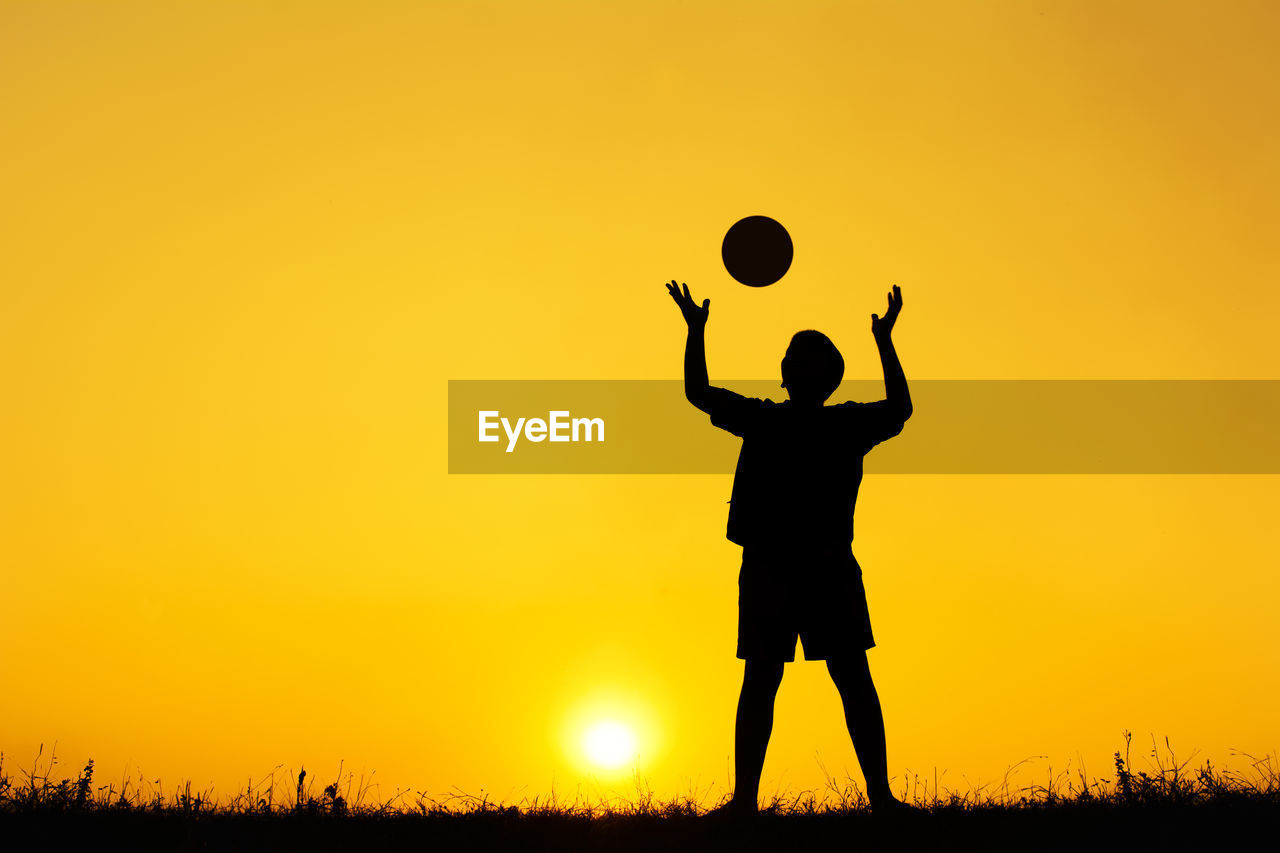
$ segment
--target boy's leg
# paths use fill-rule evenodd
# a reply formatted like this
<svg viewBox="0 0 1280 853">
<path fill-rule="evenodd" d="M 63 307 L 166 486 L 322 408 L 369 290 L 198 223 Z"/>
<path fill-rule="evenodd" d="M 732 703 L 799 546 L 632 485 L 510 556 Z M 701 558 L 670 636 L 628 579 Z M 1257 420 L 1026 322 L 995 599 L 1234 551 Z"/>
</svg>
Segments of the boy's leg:
<svg viewBox="0 0 1280 853">
<path fill-rule="evenodd" d="M 735 789 L 733 797 L 734 806 L 751 811 L 757 810 L 759 784 L 768 743 L 772 731 L 775 697 L 782 678 L 784 666 L 783 662 L 746 659 L 743 682 L 737 709 L 735 732 Z"/>
<path fill-rule="evenodd" d="M 873 807 L 891 807 L 899 803 L 891 794 L 887 774 L 886 744 L 883 717 L 877 693 L 872 680 L 865 652 L 831 658 L 827 662 L 828 670 L 841 696 L 847 725 L 864 777 Z"/>
</svg>

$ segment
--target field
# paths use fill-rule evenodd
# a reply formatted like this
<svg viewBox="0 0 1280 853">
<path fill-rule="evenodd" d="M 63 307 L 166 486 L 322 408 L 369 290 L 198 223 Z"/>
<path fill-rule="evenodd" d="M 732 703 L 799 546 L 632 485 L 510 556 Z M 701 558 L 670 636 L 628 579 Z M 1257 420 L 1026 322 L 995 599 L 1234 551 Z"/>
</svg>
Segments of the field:
<svg viewBox="0 0 1280 853">
<path fill-rule="evenodd" d="M 9 849 L 127 848 L 139 850 L 623 850 L 794 850 L 848 847 L 873 850 L 1164 850 L 1274 848 L 1280 828 L 1280 779 L 1274 758 L 1249 758 L 1246 771 L 1216 769 L 1206 762 L 1197 767 L 1152 744 L 1149 770 L 1132 770 L 1128 737 L 1124 751 L 1115 753 L 1115 777 L 1103 780 L 1061 775 L 1042 784 L 1012 789 L 1008 784 L 961 793 L 930 788 L 918 781 L 901 792 L 919 810 L 908 814 L 873 814 L 855 784 L 831 780 L 827 790 L 774 798 L 753 818 L 727 818 L 708 813 L 715 805 L 691 797 L 662 802 L 640 789 L 633 798 L 595 802 L 546 800 L 504 805 L 459 792 L 439 800 L 406 791 L 385 802 L 369 801 L 367 786 L 348 777 L 320 786 L 303 771 L 286 783 L 277 773 L 220 801 L 211 791 L 194 791 L 189 784 L 169 793 L 147 782 L 95 784 L 92 761 L 73 778 L 54 780 L 52 756 L 16 773 L 0 762 L 0 844 Z"/>
</svg>

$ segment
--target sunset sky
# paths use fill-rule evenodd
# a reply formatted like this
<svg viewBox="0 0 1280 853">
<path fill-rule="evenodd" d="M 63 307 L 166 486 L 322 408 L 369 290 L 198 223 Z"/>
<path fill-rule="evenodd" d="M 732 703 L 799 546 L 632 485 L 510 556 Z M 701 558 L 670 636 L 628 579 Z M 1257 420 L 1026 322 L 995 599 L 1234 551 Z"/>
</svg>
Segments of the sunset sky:
<svg viewBox="0 0 1280 853">
<path fill-rule="evenodd" d="M 257 2 L 0 2 L 0 686 L 0 744 L 6 771 L 56 742 L 66 773 L 93 756 L 104 781 L 128 772 L 233 791 L 277 767 L 374 772 L 382 790 L 480 791 L 505 799 L 632 786 L 633 771 L 663 797 L 728 784 L 740 663 L 734 656 L 739 549 L 723 537 L 731 475 L 448 475 L 448 379 L 677 379 L 685 328 L 662 283 L 676 278 L 711 303 L 707 356 L 712 380 L 773 379 L 791 333 L 818 327 L 842 348 L 850 380 L 880 377 L 869 321 L 896 282 L 906 302 L 894 336 L 909 379 L 1279 379 L 1280 5 L 1269 2 Z M 1071 766 L 1104 777 L 1127 728 L 1139 758 L 1154 736 L 1231 766 L 1278 748 L 1277 476 L 872 476 L 862 483 L 855 541 L 878 645 L 869 655 L 885 711 L 890 772 L 968 790 L 1030 756 L 1035 782 Z M 762 792 L 821 787 L 825 772 L 862 780 L 825 667 L 797 661 L 783 680 Z M 718 249 L 727 226 L 752 213 L 778 218 L 796 242 L 795 264 L 777 286 L 746 289 L 727 276 Z M 633 739 L 635 754 L 610 769 L 607 749 L 611 732 Z"/>
</svg>

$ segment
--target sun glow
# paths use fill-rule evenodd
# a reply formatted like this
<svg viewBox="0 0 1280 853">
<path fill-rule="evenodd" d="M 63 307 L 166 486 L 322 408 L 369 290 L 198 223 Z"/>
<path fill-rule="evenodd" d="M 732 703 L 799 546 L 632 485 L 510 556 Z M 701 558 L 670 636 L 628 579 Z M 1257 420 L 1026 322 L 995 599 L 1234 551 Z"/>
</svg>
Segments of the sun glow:
<svg viewBox="0 0 1280 853">
<path fill-rule="evenodd" d="M 616 769 L 633 762 L 637 754 L 637 740 L 634 732 L 629 726 L 616 721 L 609 720 L 596 723 L 586 730 L 582 739 L 582 748 L 588 759 L 598 767 L 606 769 Z"/>
<path fill-rule="evenodd" d="M 615 684 L 596 684 L 583 692 L 578 678 L 573 678 L 565 697 L 570 700 L 556 719 L 556 733 L 565 763 L 564 769 L 582 781 L 605 786 L 618 783 L 634 773 L 649 773 L 660 765 L 672 742 L 665 735 L 661 716 L 654 702 L 661 702 L 661 685 L 648 685 L 620 687 Z M 593 661 L 580 676 L 585 679 L 597 678 L 599 665 Z M 612 650 L 605 655 L 617 669 L 622 653 Z"/>
</svg>

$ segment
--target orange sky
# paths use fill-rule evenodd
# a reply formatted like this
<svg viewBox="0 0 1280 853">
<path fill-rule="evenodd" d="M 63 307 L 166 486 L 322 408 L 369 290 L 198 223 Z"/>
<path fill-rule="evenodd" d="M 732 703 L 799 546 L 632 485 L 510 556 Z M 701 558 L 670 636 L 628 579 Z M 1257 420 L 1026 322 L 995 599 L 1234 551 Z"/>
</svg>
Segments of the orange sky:
<svg viewBox="0 0 1280 853">
<path fill-rule="evenodd" d="M 842 347 L 850 379 L 879 375 L 868 323 L 891 282 L 907 297 L 896 338 L 909 378 L 1277 378 L 1277 143 L 1280 11 L 1271 3 L 312 3 L 4 2 L 0 4 L 0 295 L 0 526 L 5 592 L 0 598 L 0 751 L 22 763 L 56 739 L 65 760 L 232 788 L 279 765 L 376 770 L 384 791 L 463 788 L 511 798 L 618 779 L 582 758 L 584 728 L 615 717 L 636 729 L 638 770 L 663 796 L 727 780 L 739 663 L 733 658 L 738 550 L 722 538 L 730 476 L 448 476 L 445 449 L 447 379 L 678 378 L 684 328 L 661 283 L 676 277 L 713 302 L 708 344 L 711 379 L 771 378 L 791 332 L 815 325 Z M 1276 749 L 1275 476 L 874 476 L 862 486 L 857 541 L 879 647 L 870 655 L 887 716 L 891 774 L 944 772 L 944 785 L 991 780 L 1028 755 L 1104 775 L 1123 728 L 1219 759 Z M 784 680 L 763 790 L 810 788 L 857 766 L 823 667 L 796 663 Z M 792 271 L 774 288 L 743 289 L 719 265 L 718 242 L 733 220 L 760 212 L 783 221 L 797 244 Z"/>
</svg>

